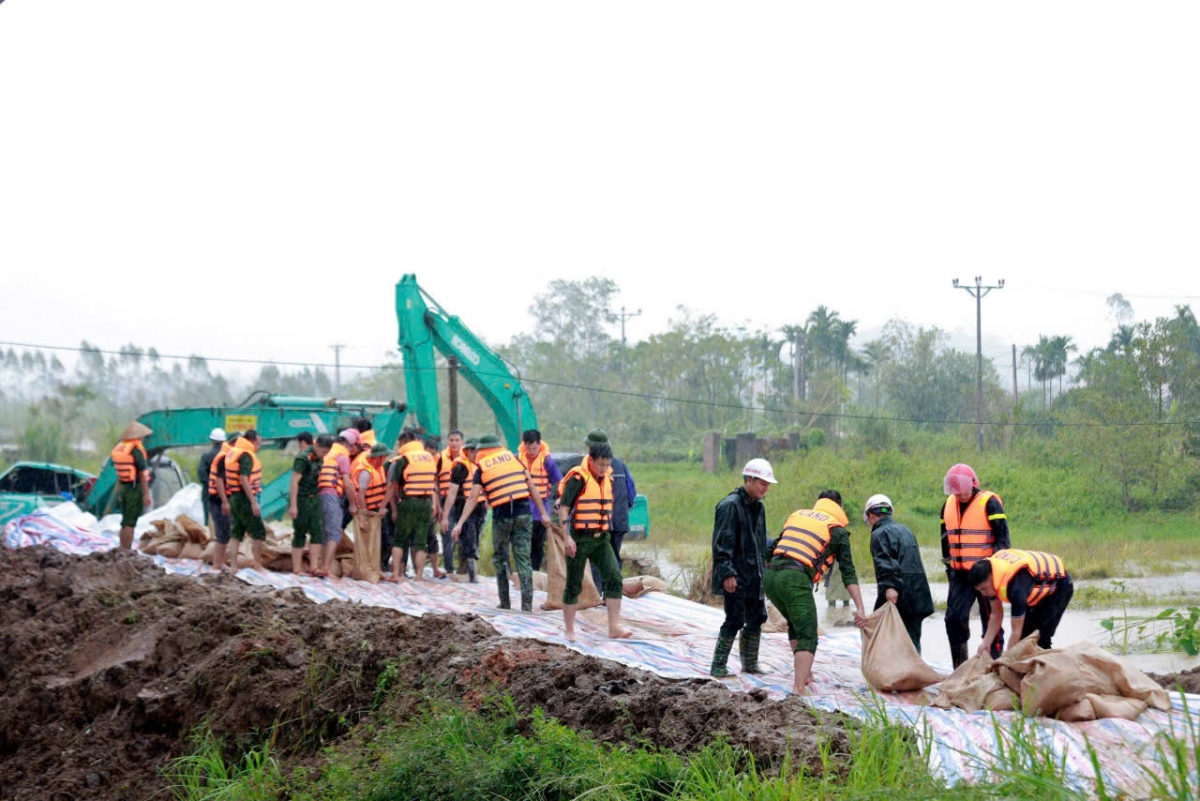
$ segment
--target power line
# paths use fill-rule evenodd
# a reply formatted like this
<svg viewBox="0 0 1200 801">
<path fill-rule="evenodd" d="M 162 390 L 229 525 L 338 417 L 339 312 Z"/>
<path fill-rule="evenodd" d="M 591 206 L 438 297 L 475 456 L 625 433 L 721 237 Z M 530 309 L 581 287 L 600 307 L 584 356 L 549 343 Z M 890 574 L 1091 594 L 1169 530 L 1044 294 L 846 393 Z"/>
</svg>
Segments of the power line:
<svg viewBox="0 0 1200 801">
<path fill-rule="evenodd" d="M 991 286 L 983 286 L 981 277 L 976 276 L 974 287 L 960 284 L 957 278 L 953 279 L 953 287 L 963 289 L 976 299 L 977 311 L 977 382 L 976 401 L 977 441 L 979 452 L 983 452 L 983 388 L 981 306 L 982 298 L 988 294 L 994 289 L 1004 289 L 1004 280 L 1000 279 L 997 285 Z"/>
<path fill-rule="evenodd" d="M 580 385 L 522 376 L 521 381 L 528 384 L 604 394 L 644 400 L 734 410 L 773 413 L 795 416 L 905 423 L 921 425 L 987 426 L 998 428 L 1096 428 L 1200 425 L 1200 420 L 1172 421 L 1149 420 L 1144 421 L 1080 422 L 1056 421 L 978 421 L 947 419 L 925 419 L 838 412 L 825 412 L 802 409 L 762 406 L 657 395 L 632 391 Z M 201 359 L 207 362 L 251 364 L 298 367 L 334 367 L 332 363 L 286 361 L 224 357 L 185 356 L 169 354 L 156 354 L 159 359 L 184 360 Z M 82 348 L 9 341 L 0 341 L 0 346 L 19 347 L 38 350 L 79 352 Z M 402 370 L 402 364 L 391 363 L 371 365 L 341 365 L 350 368 L 369 370 Z M 98 348 L 88 348 L 89 352 L 128 357 L 128 352 Z M 476 371 L 476 375 L 483 377 L 511 378 L 508 374 Z M 444 365 L 418 369 L 433 372 L 446 372 L 450 369 Z"/>
</svg>

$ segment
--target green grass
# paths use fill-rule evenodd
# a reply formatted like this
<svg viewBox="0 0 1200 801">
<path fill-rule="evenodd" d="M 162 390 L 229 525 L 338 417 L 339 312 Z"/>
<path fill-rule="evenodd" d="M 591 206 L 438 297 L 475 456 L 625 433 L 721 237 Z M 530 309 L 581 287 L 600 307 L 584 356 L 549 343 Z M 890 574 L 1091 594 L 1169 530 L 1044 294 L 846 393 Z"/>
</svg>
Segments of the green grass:
<svg viewBox="0 0 1200 801">
<path fill-rule="evenodd" d="M 1080 579 L 1180 572 L 1200 565 L 1200 520 L 1194 512 L 1126 512 L 1075 473 L 1051 462 L 1026 464 L 1010 454 L 993 453 L 972 462 L 986 487 L 999 493 L 1004 500 L 1014 547 L 1050 551 L 1062 557 L 1074 577 Z M 874 578 L 868 548 L 868 529 L 861 517 L 862 503 L 875 492 L 887 493 L 896 505 L 896 520 L 910 527 L 927 553 L 940 553 L 940 510 L 945 498 L 940 484 L 947 465 L 925 452 L 886 451 L 854 455 L 821 448 L 805 453 L 788 454 L 772 459 L 779 484 L 772 487 L 765 501 L 769 534 L 777 534 L 787 516 L 796 509 L 810 507 L 822 489 L 833 488 L 842 492 L 849 520 L 856 568 L 864 579 Z M 709 475 L 695 462 L 635 465 L 638 490 L 648 496 L 651 513 L 651 544 L 689 561 L 710 543 L 715 504 L 742 481 L 735 471 Z M 927 568 L 932 579 L 945 579 L 939 564 L 927 558 Z"/>
<path fill-rule="evenodd" d="M 917 742 L 928 734 L 889 724 L 880 707 L 870 708 L 867 722 L 819 729 L 817 750 L 802 759 L 788 756 L 770 771 L 763 771 L 746 752 L 718 739 L 692 754 L 681 755 L 644 744 L 605 745 L 536 711 L 525 716 L 504 698 L 478 713 L 449 701 L 422 702 L 416 715 L 380 715 L 322 753 L 320 759 L 305 758 L 305 767 L 288 767 L 267 742 L 258 749 L 229 756 L 207 729 L 194 736 L 192 753 L 173 762 L 166 771 L 174 796 L 182 801 L 285 798 L 309 801 L 320 799 L 512 799 L 550 801 L 570 799 L 656 799 L 708 801 L 859 798 L 948 799 L 1040 798 L 1045 800 L 1113 797 L 1103 783 L 1080 792 L 1065 787 L 1065 766 L 1040 743 L 1034 721 L 1017 716 L 1011 723 L 994 718 L 999 746 L 985 772 L 990 782 L 951 788 L 932 774 Z M 1195 798 L 1189 770 L 1200 753 L 1200 730 L 1192 726 L 1161 738 L 1143 767 L 1152 798 Z"/>
</svg>

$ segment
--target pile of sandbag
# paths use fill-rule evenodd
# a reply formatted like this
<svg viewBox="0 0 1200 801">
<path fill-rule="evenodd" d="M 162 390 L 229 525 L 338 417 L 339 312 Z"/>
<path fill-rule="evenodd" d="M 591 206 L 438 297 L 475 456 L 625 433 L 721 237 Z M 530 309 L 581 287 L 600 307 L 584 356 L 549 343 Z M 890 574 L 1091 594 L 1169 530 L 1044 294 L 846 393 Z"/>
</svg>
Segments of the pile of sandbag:
<svg viewBox="0 0 1200 801">
<path fill-rule="evenodd" d="M 184 513 L 172 520 L 166 519 L 153 521 L 151 529 L 143 533 L 139 541 L 139 550 L 149 555 L 159 555 L 169 558 L 202 559 L 209 541 L 209 530 Z"/>
<path fill-rule="evenodd" d="M 1167 712 L 1171 708 L 1168 693 L 1144 673 L 1087 640 L 1065 648 L 1043 649 L 1037 645 L 1038 633 L 1034 632 L 993 661 L 988 655 L 977 655 L 960 666 L 942 685 L 933 705 L 942 708 L 958 707 L 968 711 L 1021 709 L 1025 714 L 1053 717 L 1066 721 L 1081 721 L 1112 717 L 1134 720 L 1149 707 Z"/>
<path fill-rule="evenodd" d="M 862 673 L 869 684 L 877 690 L 887 692 L 902 692 L 919 690 L 942 681 L 945 677 L 924 662 L 908 634 L 895 604 L 885 603 L 869 616 L 866 623 L 861 630 L 863 643 L 862 654 Z"/>
</svg>

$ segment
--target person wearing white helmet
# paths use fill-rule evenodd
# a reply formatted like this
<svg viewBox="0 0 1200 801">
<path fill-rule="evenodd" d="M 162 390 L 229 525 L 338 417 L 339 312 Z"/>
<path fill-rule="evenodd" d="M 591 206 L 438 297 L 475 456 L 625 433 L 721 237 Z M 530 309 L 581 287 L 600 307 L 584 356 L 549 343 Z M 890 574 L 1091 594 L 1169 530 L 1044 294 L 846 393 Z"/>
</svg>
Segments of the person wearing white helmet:
<svg viewBox="0 0 1200 801">
<path fill-rule="evenodd" d="M 203 487 L 208 485 L 213 461 L 220 452 L 227 439 L 225 430 L 221 428 L 214 428 L 210 433 L 210 449 L 201 454 L 198 464 L 197 473 L 198 482 Z M 208 504 L 205 504 L 205 523 L 208 523 L 209 515 Z"/>
<path fill-rule="evenodd" d="M 917 651 L 921 651 L 920 640 L 923 620 L 934 612 L 933 600 L 917 541 L 912 531 L 892 518 L 894 507 L 887 495 L 875 494 L 866 503 L 862 519 L 871 527 L 870 550 L 876 575 L 877 591 L 875 610 L 889 602 L 894 604 Z"/>
<path fill-rule="evenodd" d="M 743 673 L 765 673 L 757 666 L 762 624 L 767 620 L 763 582 L 767 536 L 765 510 L 762 501 L 772 484 L 777 484 L 772 467 L 766 459 L 756 458 L 748 461 L 743 470 L 743 485 L 729 493 L 716 507 L 712 546 L 712 593 L 724 601 L 725 619 L 719 633 L 710 670 L 712 677 L 723 678 L 732 676 L 726 664 L 735 638 L 739 638 L 739 651 Z"/>
</svg>

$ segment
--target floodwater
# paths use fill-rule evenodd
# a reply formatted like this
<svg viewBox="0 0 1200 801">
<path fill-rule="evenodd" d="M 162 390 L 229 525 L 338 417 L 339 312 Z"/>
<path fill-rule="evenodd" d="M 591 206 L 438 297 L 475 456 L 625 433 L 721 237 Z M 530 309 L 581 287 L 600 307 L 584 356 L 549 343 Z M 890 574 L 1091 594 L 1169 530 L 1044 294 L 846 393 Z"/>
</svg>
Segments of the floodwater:
<svg viewBox="0 0 1200 801">
<path fill-rule="evenodd" d="M 1101 626 L 1101 620 L 1115 616 L 1150 617 L 1161 611 L 1169 604 L 1163 603 L 1154 607 L 1122 609 L 1118 606 L 1114 608 L 1067 609 L 1054 638 L 1054 646 L 1067 646 L 1086 640 L 1105 646 L 1115 646 L 1113 634 Z M 1200 572 L 1189 572 L 1166 576 L 1133 577 L 1118 579 L 1130 593 L 1140 591 L 1153 596 L 1171 593 L 1194 595 L 1200 604 Z M 650 547 L 645 543 L 631 543 L 623 551 L 623 556 L 636 555 L 654 561 L 664 579 L 678 594 L 686 594 L 691 578 L 691 569 L 670 559 L 664 549 Z M 922 654 L 926 661 L 940 669 L 950 671 L 951 661 L 942 611 L 937 611 L 924 621 L 922 632 Z M 1134 652 L 1124 656 L 1133 664 L 1146 672 L 1169 673 L 1200 666 L 1200 656 L 1193 657 L 1182 653 L 1160 653 Z M 852 607 L 828 607 L 822 587 L 817 596 L 820 625 L 825 629 L 852 625 Z M 982 633 L 977 610 L 973 615 L 969 653 L 973 654 L 981 641 Z M 860 585 L 867 611 L 873 608 L 877 592 L 874 583 Z M 1076 580 L 1076 591 L 1085 586 L 1113 589 L 1112 579 Z M 948 588 L 946 582 L 930 583 L 935 603 L 944 604 Z M 1006 614 L 1005 633 L 1010 630 Z"/>
</svg>

